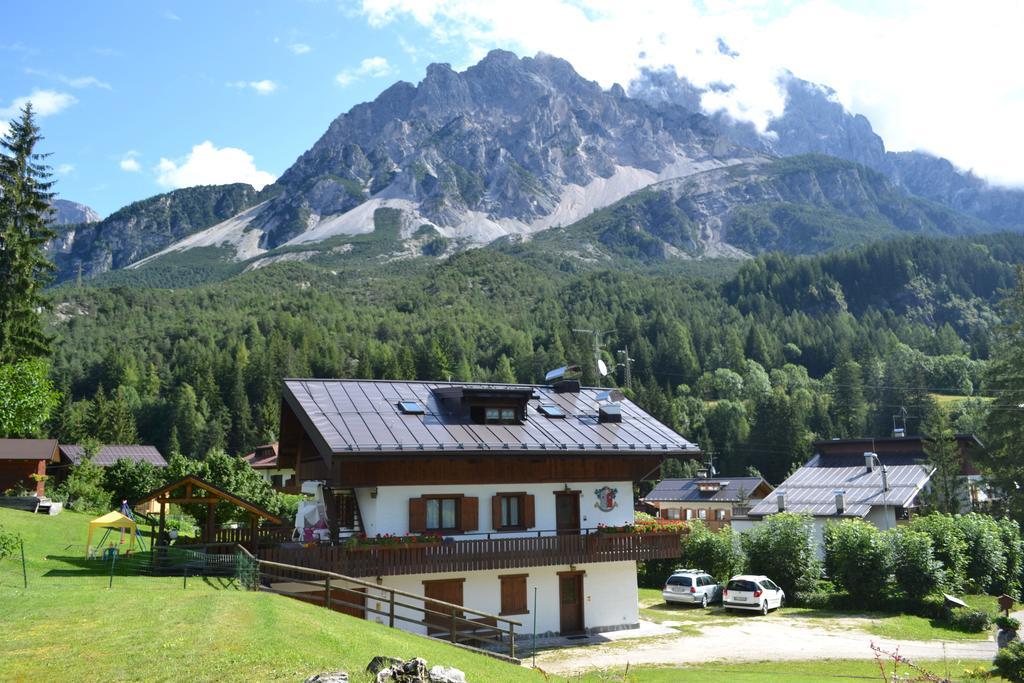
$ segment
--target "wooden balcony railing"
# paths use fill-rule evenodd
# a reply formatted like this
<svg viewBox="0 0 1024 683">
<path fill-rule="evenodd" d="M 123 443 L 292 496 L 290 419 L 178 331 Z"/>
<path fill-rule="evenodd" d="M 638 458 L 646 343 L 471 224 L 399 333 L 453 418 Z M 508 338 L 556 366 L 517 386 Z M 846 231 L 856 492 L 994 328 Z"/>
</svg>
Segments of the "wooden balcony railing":
<svg viewBox="0 0 1024 683">
<path fill-rule="evenodd" d="M 527 537 L 496 537 L 435 543 L 384 545 L 296 547 L 261 548 L 257 553 L 261 559 L 358 577 L 428 573 L 511 569 L 523 567 L 674 558 L 680 556 L 680 532 L 620 534 L 600 533 L 582 533 L 578 535 L 542 535 Z"/>
<path fill-rule="evenodd" d="M 248 527 L 241 526 L 237 528 L 224 528 L 218 529 L 212 542 L 218 544 L 239 544 L 244 545 L 251 550 L 263 546 L 269 546 L 291 541 L 294 530 L 292 527 L 259 527 L 254 532 Z"/>
</svg>

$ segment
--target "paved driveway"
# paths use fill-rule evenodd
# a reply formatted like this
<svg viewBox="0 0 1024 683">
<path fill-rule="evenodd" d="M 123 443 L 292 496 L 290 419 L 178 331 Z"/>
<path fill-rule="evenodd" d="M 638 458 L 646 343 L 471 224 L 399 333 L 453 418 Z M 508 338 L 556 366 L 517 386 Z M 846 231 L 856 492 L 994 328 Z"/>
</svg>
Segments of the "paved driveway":
<svg viewBox="0 0 1024 683">
<path fill-rule="evenodd" d="M 537 665 L 545 671 L 566 675 L 589 670 L 619 668 L 629 665 L 684 665 L 720 661 L 743 662 L 829 659 L 873 659 L 874 653 L 870 647 L 872 642 L 888 651 L 898 650 L 900 654 L 913 660 L 940 660 L 945 658 L 990 660 L 996 652 L 995 641 L 903 641 L 880 638 L 861 629 L 866 620 L 849 618 L 823 625 L 822 620 L 777 615 L 771 619 L 753 616 L 716 624 L 699 625 L 700 634 L 674 632 L 667 635 L 626 638 L 624 631 L 612 642 L 592 646 L 563 648 L 537 654 Z"/>
</svg>

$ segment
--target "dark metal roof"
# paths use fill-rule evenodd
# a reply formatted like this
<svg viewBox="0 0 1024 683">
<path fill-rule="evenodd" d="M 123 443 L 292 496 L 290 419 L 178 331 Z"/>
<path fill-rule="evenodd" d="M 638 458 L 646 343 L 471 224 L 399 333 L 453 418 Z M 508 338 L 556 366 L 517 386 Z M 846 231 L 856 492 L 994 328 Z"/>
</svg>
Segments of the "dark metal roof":
<svg viewBox="0 0 1024 683">
<path fill-rule="evenodd" d="M 865 517 L 873 507 L 885 505 L 908 507 L 928 481 L 933 469 L 922 464 L 888 464 L 884 458 L 889 488 L 883 495 L 881 468 L 876 466 L 870 473 L 863 462 L 856 466 L 828 466 L 825 460 L 816 457 L 798 470 L 775 489 L 775 494 L 758 502 L 748 513 L 748 517 L 760 517 L 778 512 L 777 494 L 785 493 L 785 508 L 787 512 L 809 513 L 815 516 L 836 516 L 835 490 L 843 490 L 846 494 L 844 517 Z"/>
<path fill-rule="evenodd" d="M 154 446 L 144 445 L 103 445 L 91 462 L 101 466 L 109 466 L 114 464 L 119 460 L 124 459 L 136 462 L 148 462 L 159 467 L 166 467 L 168 463 L 162 455 Z M 80 445 L 61 445 L 60 450 L 61 454 L 73 464 L 80 462 L 86 450 Z"/>
<path fill-rule="evenodd" d="M 322 451 L 334 453 L 372 452 L 463 452 L 496 451 L 541 452 L 562 451 L 619 454 L 635 452 L 673 454 L 698 454 L 698 448 L 629 401 L 621 401 L 622 423 L 598 423 L 596 394 L 602 389 L 584 388 L 578 393 L 556 393 L 550 386 L 400 381 L 286 379 L 282 396 Z M 521 424 L 476 424 L 446 407 L 433 392 L 436 388 L 448 393 L 455 388 L 471 389 L 471 393 L 518 391 L 527 400 L 526 421 Z M 404 400 L 416 400 L 426 409 L 423 415 L 402 414 L 396 403 Z M 566 414 L 565 418 L 551 419 L 539 412 L 541 403 L 559 406 Z"/>
<path fill-rule="evenodd" d="M 758 487 L 765 485 L 771 488 L 762 477 L 719 477 L 717 478 L 663 479 L 642 499 L 647 502 L 738 502 L 741 488 L 749 500 Z M 720 487 L 716 492 L 702 492 L 699 488 L 701 484 L 709 484 L 718 483 Z"/>
<path fill-rule="evenodd" d="M 255 469 L 272 469 L 277 467 L 278 453 L 278 443 L 275 443 L 259 446 L 252 452 L 242 457 Z"/>
<path fill-rule="evenodd" d="M 51 460 L 56 452 L 58 443 L 56 439 L 0 439 L 0 460 Z"/>
</svg>

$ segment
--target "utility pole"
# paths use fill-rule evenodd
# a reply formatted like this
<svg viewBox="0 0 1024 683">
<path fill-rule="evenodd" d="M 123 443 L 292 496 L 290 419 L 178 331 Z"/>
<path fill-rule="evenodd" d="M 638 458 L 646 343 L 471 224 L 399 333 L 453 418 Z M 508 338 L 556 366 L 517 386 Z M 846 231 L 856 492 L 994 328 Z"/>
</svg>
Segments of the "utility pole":
<svg viewBox="0 0 1024 683">
<path fill-rule="evenodd" d="M 594 364 L 595 376 L 595 383 L 599 385 L 602 375 L 600 369 L 601 351 L 600 338 L 613 330 L 603 330 L 605 331 L 577 328 L 573 328 L 572 332 L 592 335 L 593 343 Z"/>
<path fill-rule="evenodd" d="M 624 383 L 626 388 L 631 388 L 632 373 L 631 368 L 631 364 L 636 359 L 630 358 L 628 345 L 625 345 L 624 349 L 620 350 L 617 353 L 623 356 L 623 362 L 618 364 L 624 368 Z"/>
</svg>

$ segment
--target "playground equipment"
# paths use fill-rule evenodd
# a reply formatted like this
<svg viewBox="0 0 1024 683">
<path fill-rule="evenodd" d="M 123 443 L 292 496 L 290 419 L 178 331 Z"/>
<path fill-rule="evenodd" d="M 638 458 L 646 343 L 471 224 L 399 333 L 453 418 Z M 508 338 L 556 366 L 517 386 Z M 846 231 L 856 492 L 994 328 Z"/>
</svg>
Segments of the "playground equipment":
<svg viewBox="0 0 1024 683">
<path fill-rule="evenodd" d="M 111 511 L 91 521 L 89 526 L 86 551 L 87 557 L 92 557 L 105 545 L 110 534 L 116 530 L 120 532 L 120 538 L 119 545 L 124 545 L 127 530 L 129 537 L 129 547 L 128 552 L 132 552 L 135 547 L 135 542 L 138 538 L 139 549 L 144 550 L 144 538 L 136 523 L 133 512 L 126 501 L 122 501 L 121 512 Z M 104 528 L 104 533 L 97 546 L 93 549 L 92 542 L 94 530 Z"/>
</svg>

